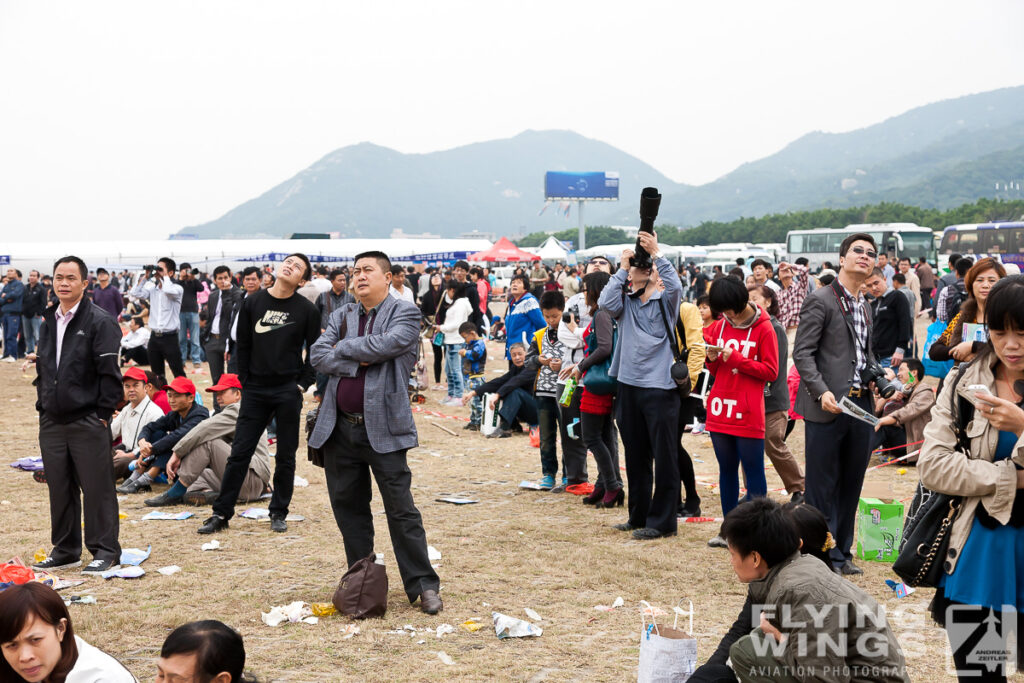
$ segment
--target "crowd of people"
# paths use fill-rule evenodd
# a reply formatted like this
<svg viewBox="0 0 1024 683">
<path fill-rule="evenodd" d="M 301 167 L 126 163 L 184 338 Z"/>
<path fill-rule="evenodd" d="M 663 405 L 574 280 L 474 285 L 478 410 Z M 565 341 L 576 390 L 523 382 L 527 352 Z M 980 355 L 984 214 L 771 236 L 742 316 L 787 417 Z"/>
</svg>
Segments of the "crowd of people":
<svg viewBox="0 0 1024 683">
<path fill-rule="evenodd" d="M 1003 605 L 1024 606 L 1012 587 L 1018 571 L 1016 490 L 1024 487 L 1024 278 L 996 259 L 950 256 L 951 273 L 938 279 L 928 263 L 899 259 L 894 267 L 869 234 L 850 234 L 839 248 L 838 261 L 813 272 L 805 260 L 772 264 L 760 259 L 709 275 L 692 263 L 678 268 L 665 258 L 653 233 L 640 232 L 637 251 L 625 250 L 616 265 L 600 255 L 577 267 L 518 268 L 501 296 L 493 272 L 464 262 L 422 269 L 393 265 L 384 252 L 361 253 L 349 267 L 314 269 L 304 254 L 290 254 L 276 269 L 215 267 L 211 276 L 166 257 L 136 273 L 91 272 L 73 255 L 57 261 L 52 277 L 8 271 L 0 296 L 5 360 L 24 357 L 37 368 L 43 471 L 36 476 L 49 487 L 53 548 L 39 570 L 56 571 L 80 565 L 83 541 L 93 558 L 83 572 L 103 573 L 119 563 L 117 494 L 135 494 L 168 484 L 145 505 L 209 504 L 213 512 L 197 530 L 203 535 L 227 530 L 236 504 L 270 494 L 271 530 L 286 531 L 305 392 L 312 389 L 319 405 L 308 430 L 308 445 L 321 452 L 330 500 L 350 566 L 374 552 L 370 474 L 378 482 L 404 591 L 430 615 L 441 611 L 440 580 L 427 557 L 426 532 L 412 496 L 406 452 L 418 444 L 409 397 L 432 384 L 445 406 L 471 406 L 466 430 L 505 440 L 522 432 L 539 452 L 540 488 L 558 494 L 585 485 L 582 502 L 598 509 L 624 506 L 627 517 L 613 527 L 642 542 L 677 535 L 679 520 L 704 514 L 685 434 L 708 432 L 718 465 L 717 493 L 725 523 L 707 545 L 727 549 L 738 578 L 751 584 L 751 599 L 764 602 L 772 580 L 790 585 L 812 580 L 850 601 L 871 601 L 843 577 L 862 573 L 852 555 L 857 504 L 873 450 L 917 467 L 924 487 L 964 498 L 933 612 L 940 623 L 949 605 L 973 609 L 978 619 L 1002 618 Z M 761 656 L 738 636 L 725 645 L 739 680 L 761 680 L 740 670 Z M 783 481 L 787 513 L 768 500 L 765 455 Z M 802 547 L 799 518 L 819 518 L 827 539 Z M 924 360 L 955 363 L 936 391 L 925 380 Z M 208 362 L 214 400 L 206 406 L 188 373 L 201 373 Z M 895 644 L 891 657 L 866 664 L 895 670 L 892 680 L 904 680 L 903 658 Z M 914 322 L 927 316 L 945 329 L 934 339 L 920 340 Z M 800 422 L 805 432 L 803 469 L 786 441 Z M 504 345 L 504 363 L 488 375 L 488 343 Z M 745 607 L 746 630 L 781 637 L 778 625 L 751 622 Z M 963 459 L 955 428 L 969 424 L 971 458 Z M 957 667 L 969 672 L 974 663 L 961 655 Z"/>
</svg>

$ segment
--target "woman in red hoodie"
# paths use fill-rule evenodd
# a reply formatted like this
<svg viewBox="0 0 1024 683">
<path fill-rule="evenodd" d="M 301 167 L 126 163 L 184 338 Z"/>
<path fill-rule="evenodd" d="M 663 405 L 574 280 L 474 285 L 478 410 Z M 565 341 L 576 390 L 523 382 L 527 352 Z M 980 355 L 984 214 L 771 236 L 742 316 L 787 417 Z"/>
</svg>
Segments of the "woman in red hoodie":
<svg viewBox="0 0 1024 683">
<path fill-rule="evenodd" d="M 722 319 L 703 330 L 707 345 L 707 366 L 715 381 L 707 399 L 707 429 L 711 436 L 720 471 L 719 484 L 723 516 L 727 515 L 738 503 L 739 489 L 738 467 L 743 467 L 748 489 L 747 499 L 766 496 L 767 490 L 764 469 L 765 408 L 764 393 L 766 383 L 778 377 L 778 349 L 776 336 L 768 314 L 761 308 L 749 302 L 747 287 L 738 277 L 728 276 L 714 281 L 709 292 L 709 304 L 716 315 L 721 313 Z M 708 544 L 713 547 L 728 547 L 717 535 Z"/>
</svg>

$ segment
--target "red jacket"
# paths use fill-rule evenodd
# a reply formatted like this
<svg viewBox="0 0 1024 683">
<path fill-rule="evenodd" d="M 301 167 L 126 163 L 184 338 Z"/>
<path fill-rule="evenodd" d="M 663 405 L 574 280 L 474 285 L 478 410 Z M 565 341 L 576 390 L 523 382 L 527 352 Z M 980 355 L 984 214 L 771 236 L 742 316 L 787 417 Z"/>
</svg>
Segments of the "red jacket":
<svg viewBox="0 0 1024 683">
<path fill-rule="evenodd" d="M 778 375 L 778 348 L 776 336 L 767 313 L 758 307 L 758 318 L 746 329 L 735 328 L 724 318 L 704 329 L 704 338 L 707 343 L 733 349 L 727 362 L 720 353 L 716 360 L 706 363 L 715 380 L 707 400 L 707 431 L 742 437 L 764 438 L 765 427 L 764 389 L 767 382 L 775 380 Z"/>
</svg>

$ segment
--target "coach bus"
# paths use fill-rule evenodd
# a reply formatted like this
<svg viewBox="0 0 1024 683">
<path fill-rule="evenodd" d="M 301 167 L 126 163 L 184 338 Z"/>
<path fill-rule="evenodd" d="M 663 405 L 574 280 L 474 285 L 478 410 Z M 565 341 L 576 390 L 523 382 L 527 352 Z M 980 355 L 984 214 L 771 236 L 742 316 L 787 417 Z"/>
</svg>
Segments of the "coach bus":
<svg viewBox="0 0 1024 683">
<path fill-rule="evenodd" d="M 950 226 L 944 229 L 938 252 L 939 270 L 948 270 L 948 259 L 950 254 L 957 253 L 963 255 L 969 255 L 976 259 L 988 256 L 995 257 L 1004 263 L 1014 263 L 1024 271 L 1024 222 L 995 222 L 982 224 L 963 224 Z"/>
<path fill-rule="evenodd" d="M 879 224 L 853 224 L 840 229 L 820 228 L 790 231 L 787 235 L 787 258 L 792 261 L 801 256 L 807 258 L 813 270 L 826 261 L 838 266 L 838 255 L 840 244 L 851 233 L 866 233 L 873 237 L 880 250 L 884 250 L 897 259 L 907 257 L 916 263 L 921 256 L 934 262 L 933 232 L 931 228 L 918 226 L 912 223 L 881 223 Z"/>
</svg>

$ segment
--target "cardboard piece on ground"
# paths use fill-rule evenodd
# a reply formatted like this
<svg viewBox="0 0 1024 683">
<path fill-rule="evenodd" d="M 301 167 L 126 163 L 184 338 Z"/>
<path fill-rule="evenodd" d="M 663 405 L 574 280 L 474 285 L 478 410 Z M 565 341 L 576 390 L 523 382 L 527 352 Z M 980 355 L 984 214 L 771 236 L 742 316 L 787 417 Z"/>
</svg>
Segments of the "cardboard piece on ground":
<svg viewBox="0 0 1024 683">
<path fill-rule="evenodd" d="M 878 480 L 864 483 L 858 505 L 856 532 L 856 553 L 858 558 L 868 561 L 875 561 L 891 563 L 895 561 L 902 538 L 904 517 L 904 504 L 897 499 L 890 485 Z"/>
</svg>

